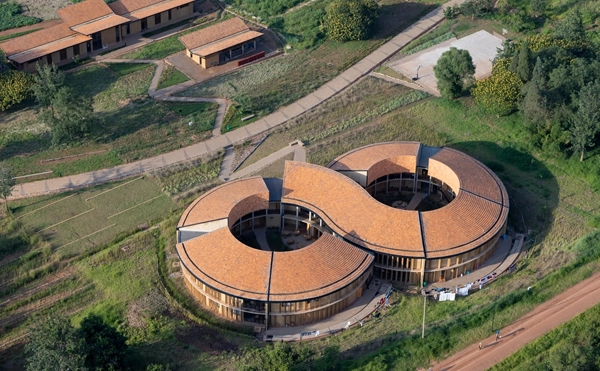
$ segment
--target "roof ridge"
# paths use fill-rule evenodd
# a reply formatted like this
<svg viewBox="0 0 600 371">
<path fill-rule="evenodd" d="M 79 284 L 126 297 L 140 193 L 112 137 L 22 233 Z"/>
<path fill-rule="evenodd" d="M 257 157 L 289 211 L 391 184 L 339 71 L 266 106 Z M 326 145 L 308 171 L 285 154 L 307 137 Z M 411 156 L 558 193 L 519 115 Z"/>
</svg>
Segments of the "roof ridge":
<svg viewBox="0 0 600 371">
<path fill-rule="evenodd" d="M 205 44 L 196 47 L 190 50 L 190 51 L 194 52 L 193 51 L 198 49 L 207 47 L 212 45 L 217 44 L 232 38 L 252 31 L 253 30 L 247 29 L 238 32 L 234 34 L 229 35 L 223 38 L 215 40 Z"/>
</svg>

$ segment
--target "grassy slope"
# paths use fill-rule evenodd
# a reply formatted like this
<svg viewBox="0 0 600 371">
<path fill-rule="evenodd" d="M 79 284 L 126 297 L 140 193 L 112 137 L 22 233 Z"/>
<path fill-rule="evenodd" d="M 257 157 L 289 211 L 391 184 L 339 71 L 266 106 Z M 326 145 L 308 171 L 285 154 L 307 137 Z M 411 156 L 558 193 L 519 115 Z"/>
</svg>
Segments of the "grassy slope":
<svg viewBox="0 0 600 371">
<path fill-rule="evenodd" d="M 168 87 L 182 83 L 190 79 L 184 74 L 171 65 L 166 65 L 168 66 L 164 69 L 159 81 L 157 88 L 157 90 L 163 89 Z"/>
<path fill-rule="evenodd" d="M 0 114 L 0 161 L 5 161 L 12 166 L 17 174 L 22 175 L 53 170 L 52 176 L 62 176 L 104 168 L 149 157 L 201 141 L 209 137 L 216 117 L 217 105 L 209 105 L 209 109 L 180 117 L 169 110 L 167 104 L 156 102 L 147 98 L 147 91 L 155 69 L 144 65 L 123 65 L 115 64 L 111 66 L 126 75 L 120 77 L 110 69 L 100 65 L 91 66 L 67 75 L 66 84 L 78 94 L 92 97 L 95 112 L 101 121 L 99 125 L 93 128 L 88 138 L 72 146 L 52 147 L 45 126 L 37 121 L 37 114 L 33 108 L 24 109 Z M 77 154 L 84 154 L 97 151 L 101 153 L 87 155 L 66 160 L 47 162 L 41 161 Z M 198 125 L 188 126 L 189 121 L 194 121 Z"/>
</svg>

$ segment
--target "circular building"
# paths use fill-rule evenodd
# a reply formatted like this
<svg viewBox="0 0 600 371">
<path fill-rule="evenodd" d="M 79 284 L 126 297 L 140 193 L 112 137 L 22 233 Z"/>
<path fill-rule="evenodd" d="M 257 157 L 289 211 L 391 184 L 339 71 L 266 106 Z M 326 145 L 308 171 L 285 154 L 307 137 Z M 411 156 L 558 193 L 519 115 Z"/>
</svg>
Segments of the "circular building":
<svg viewBox="0 0 600 371">
<path fill-rule="evenodd" d="M 366 146 L 340 156 L 325 167 L 287 160 L 283 179 L 250 178 L 229 182 L 206 193 L 189 206 L 180 219 L 177 232 L 179 254 L 186 284 L 198 301 L 212 312 L 231 320 L 271 326 L 301 325 L 327 318 L 343 310 L 360 298 L 368 287 L 372 274 L 385 280 L 411 284 L 444 281 L 476 269 L 492 254 L 505 230 L 508 211 L 508 198 L 503 184 L 486 166 L 459 151 L 425 146 L 415 142 L 394 142 Z"/>
</svg>

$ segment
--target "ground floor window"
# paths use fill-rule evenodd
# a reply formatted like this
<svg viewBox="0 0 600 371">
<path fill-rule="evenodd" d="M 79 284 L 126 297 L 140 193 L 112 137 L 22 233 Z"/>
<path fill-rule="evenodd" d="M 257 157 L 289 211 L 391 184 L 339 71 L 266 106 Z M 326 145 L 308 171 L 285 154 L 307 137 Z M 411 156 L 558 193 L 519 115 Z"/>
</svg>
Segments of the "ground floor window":
<svg viewBox="0 0 600 371">
<path fill-rule="evenodd" d="M 63 49 L 59 51 L 60 62 L 61 61 L 68 59 L 67 58 L 67 50 L 65 49 Z"/>
<path fill-rule="evenodd" d="M 80 48 L 79 44 L 73 46 L 73 54 L 76 56 L 80 55 Z"/>
<path fill-rule="evenodd" d="M 155 25 L 157 25 L 161 23 L 161 14 L 159 13 L 157 14 L 155 14 Z"/>
<path fill-rule="evenodd" d="M 51 65 L 53 63 L 52 59 L 52 55 L 50 54 L 46 56 L 46 61 L 48 65 Z"/>
<path fill-rule="evenodd" d="M 102 46 L 101 33 L 99 32 L 92 34 L 92 49 L 95 50 L 102 48 Z"/>
<path fill-rule="evenodd" d="M 147 18 L 145 18 L 141 20 L 141 30 L 143 31 L 147 29 L 148 28 L 147 23 Z"/>
<path fill-rule="evenodd" d="M 172 18 L 172 11 L 170 8 L 168 11 L 168 20 L 171 20 Z"/>
</svg>

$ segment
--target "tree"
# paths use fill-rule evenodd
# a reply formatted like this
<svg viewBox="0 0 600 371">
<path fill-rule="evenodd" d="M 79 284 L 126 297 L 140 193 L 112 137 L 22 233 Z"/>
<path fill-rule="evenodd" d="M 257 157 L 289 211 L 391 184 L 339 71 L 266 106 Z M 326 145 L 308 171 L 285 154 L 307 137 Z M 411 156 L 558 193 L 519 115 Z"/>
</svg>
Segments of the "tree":
<svg viewBox="0 0 600 371">
<path fill-rule="evenodd" d="M 441 55 L 434 69 L 435 76 L 437 80 L 437 86 L 443 98 L 451 99 L 459 97 L 466 84 L 474 80 L 475 67 L 471 57 L 467 50 L 462 50 L 452 47 Z"/>
<path fill-rule="evenodd" d="M 62 87 L 51 97 L 50 104 L 48 108 L 43 109 L 41 116 L 42 120 L 50 127 L 52 136 L 52 144 L 57 145 L 68 140 L 74 140 L 82 137 L 89 131 L 94 120 L 92 103 L 91 99 L 83 97 L 77 97 L 72 94 L 68 88 Z"/>
<path fill-rule="evenodd" d="M 377 3 L 373 0 L 335 0 L 326 6 L 326 14 L 322 26 L 327 36 L 333 40 L 342 41 L 363 40 L 369 37 L 378 17 L 379 7 Z"/>
<path fill-rule="evenodd" d="M 494 6 L 494 0 L 468 0 L 460 5 L 460 12 L 466 16 L 471 16 L 472 21 L 477 17 L 479 17 L 485 13 L 490 11 Z"/>
<path fill-rule="evenodd" d="M 0 167 L 0 197 L 4 198 L 6 210 L 7 214 L 9 211 L 7 198 L 11 195 L 16 183 L 12 169 L 3 163 Z"/>
<path fill-rule="evenodd" d="M 536 18 L 543 14 L 545 12 L 547 4 L 546 5 L 546 0 L 531 0 L 530 3 L 530 8 L 532 13 Z"/>
<path fill-rule="evenodd" d="M 85 359 L 83 342 L 77 335 L 76 331 L 71 324 L 69 319 L 55 313 L 51 313 L 38 318 L 30 328 L 29 341 L 24 348 L 30 355 L 27 359 L 27 365 L 26 369 L 29 371 L 50 371 L 59 370 L 66 371 L 85 370 L 84 359 Z"/>
<path fill-rule="evenodd" d="M 125 354 L 127 347 L 126 342 L 127 338 L 121 334 L 114 328 L 106 324 L 101 317 L 90 313 L 81 323 L 79 334 L 83 340 L 85 345 L 84 347 L 86 356 L 85 361 L 85 365 L 91 370 L 106 370 L 108 369 L 117 370 L 122 368 Z"/>
<path fill-rule="evenodd" d="M 31 96 L 31 89 L 34 83 L 33 77 L 31 74 L 24 72 L 15 70 L 4 73 L 0 73 L 0 86 L 3 86 L 0 90 L 0 111 L 3 111 L 24 100 Z"/>
<path fill-rule="evenodd" d="M 470 91 L 478 103 L 483 105 L 488 111 L 497 115 L 504 115 L 509 113 L 515 109 L 521 97 L 521 89 L 523 85 L 522 81 L 516 74 L 508 69 L 509 62 L 506 58 L 495 63 L 492 70 L 492 74 L 489 78 L 478 81 L 475 87 Z"/>
<path fill-rule="evenodd" d="M 512 71 L 516 73 L 523 82 L 528 82 L 531 78 L 531 51 L 529 48 L 529 42 L 526 40 L 521 43 L 521 45 L 519 48 L 519 52 L 515 54 L 512 61 L 510 65 Z"/>
<path fill-rule="evenodd" d="M 567 13 L 566 17 L 555 25 L 555 33 L 558 38 L 573 40 L 583 40 L 585 37 L 585 28 L 583 24 L 582 15 L 577 7 L 576 9 L 568 13 Z"/>
<path fill-rule="evenodd" d="M 573 147 L 573 151 L 580 154 L 580 162 L 583 162 L 586 147 L 593 147 L 595 144 L 594 138 L 600 129 L 600 102 L 598 98 L 600 95 L 600 81 L 597 80 L 582 87 L 578 99 L 577 110 L 573 117 L 571 124 L 571 142 Z"/>
<path fill-rule="evenodd" d="M 41 66 L 36 64 L 37 75 L 34 76 L 35 82 L 32 88 L 35 97 L 40 107 L 43 108 L 50 107 L 54 97 L 64 84 L 65 75 L 63 71 L 59 70 L 54 64 Z"/>
</svg>

